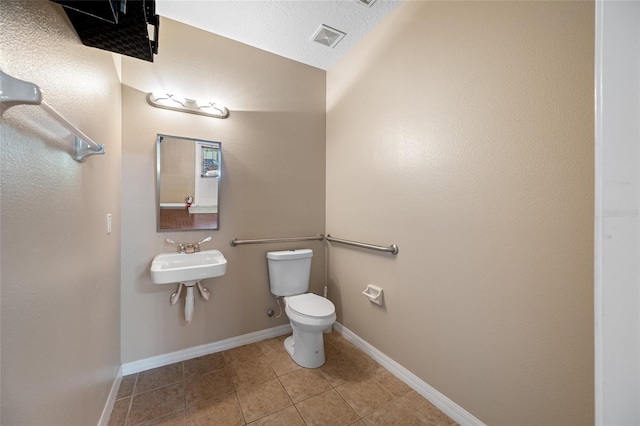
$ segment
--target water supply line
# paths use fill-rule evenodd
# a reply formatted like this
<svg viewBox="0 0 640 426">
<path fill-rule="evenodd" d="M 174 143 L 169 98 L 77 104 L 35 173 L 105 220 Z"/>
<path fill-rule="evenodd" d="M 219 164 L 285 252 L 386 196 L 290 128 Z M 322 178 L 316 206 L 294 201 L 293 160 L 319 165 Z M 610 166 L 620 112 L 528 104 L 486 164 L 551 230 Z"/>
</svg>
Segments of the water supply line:
<svg viewBox="0 0 640 426">
<path fill-rule="evenodd" d="M 275 319 L 277 319 L 281 317 L 283 312 L 280 302 L 280 297 L 276 297 L 276 300 L 279 310 L 278 316 L 277 314 L 274 318 Z"/>
<path fill-rule="evenodd" d="M 272 319 L 277 319 L 281 317 L 283 312 L 282 308 L 280 304 L 279 296 L 276 296 L 275 298 L 278 305 L 279 311 L 278 315 L 276 317 L 274 312 L 273 309 L 268 309 L 267 314 L 268 317 Z"/>
</svg>

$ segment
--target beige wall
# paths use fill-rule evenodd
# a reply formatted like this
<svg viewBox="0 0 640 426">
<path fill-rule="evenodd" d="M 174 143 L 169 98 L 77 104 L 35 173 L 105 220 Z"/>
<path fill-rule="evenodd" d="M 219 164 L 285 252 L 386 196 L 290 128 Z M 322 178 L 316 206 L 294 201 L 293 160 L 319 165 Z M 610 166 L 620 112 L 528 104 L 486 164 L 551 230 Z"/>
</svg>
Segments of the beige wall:
<svg viewBox="0 0 640 426">
<path fill-rule="evenodd" d="M 1 391 L 1 421 L 3 425 L 94 425 L 98 422 L 120 363 L 120 146 L 121 134 L 120 111 L 120 85 L 111 54 L 82 46 L 59 6 L 49 2 L 4 2 L 0 2 L 0 68 L 13 76 L 34 82 L 40 86 L 48 103 L 93 139 L 106 145 L 107 155 L 90 157 L 84 164 L 76 163 L 64 149 L 70 145 L 67 132 L 35 106 L 13 107 L 0 121 L 1 160 Z M 106 235 L 106 213 L 113 213 L 113 233 Z"/>
<path fill-rule="evenodd" d="M 161 169 L 161 178 L 160 203 L 185 203 L 188 195 L 195 196 L 195 176 L 194 172 L 195 154 L 195 143 L 188 141 L 169 139 L 165 139 L 162 144 Z"/>
<path fill-rule="evenodd" d="M 486 423 L 493 425 L 585 425 L 593 423 L 593 100 L 594 4 L 589 2 L 408 2 L 403 4 L 327 73 L 327 231 L 336 237 L 400 246 L 399 256 L 391 257 L 335 246 L 329 250 L 329 294 L 336 303 L 340 322 Z M 384 288 L 386 304 L 380 309 L 359 294 L 369 282 Z"/>
<path fill-rule="evenodd" d="M 320 242 L 311 242 L 230 247 L 231 238 L 266 238 L 282 236 L 312 235 L 323 232 L 325 221 L 325 72 L 167 19 L 161 19 L 161 53 L 152 64 L 123 57 L 123 164 L 122 212 L 123 220 L 122 249 L 122 359 L 125 363 L 284 324 L 286 317 L 271 321 L 266 315 L 267 308 L 277 308 L 269 289 L 265 253 L 270 250 L 310 247 L 315 253 L 312 269 L 312 291 L 321 291 L 324 284 L 324 245 Z M 155 221 L 155 141 L 158 133 L 222 142 L 223 172 L 220 187 L 220 231 L 157 233 Z M 187 242 L 197 241 L 210 234 L 214 240 L 202 247 L 220 249 L 228 260 L 227 275 L 203 282 L 213 292 L 210 301 L 197 300 L 191 324 L 185 324 L 183 306 L 169 306 L 169 296 L 175 289 L 174 285 L 159 286 L 151 283 L 149 269 L 152 258 L 158 253 L 173 251 L 164 238 Z M 168 90 L 189 98 L 208 97 L 227 105 L 232 114 L 225 120 L 153 108 L 146 103 L 146 92 Z"/>
<path fill-rule="evenodd" d="M 78 165 L 59 147 L 61 131 L 35 107 L 15 107 L 0 121 L 2 159 L 1 228 L 1 415 L 3 424 L 96 424 L 121 359 L 125 363 L 287 323 L 286 317 L 271 321 L 264 313 L 275 305 L 269 292 L 265 251 L 304 247 L 314 248 L 312 291 L 321 292 L 325 279 L 324 242 L 229 247 L 229 239 L 317 234 L 326 230 L 338 237 L 401 246 L 396 258 L 335 246 L 330 248 L 328 285 L 339 314 L 339 321 L 488 424 L 593 424 L 592 227 L 593 187 L 593 5 L 587 2 L 406 2 L 328 73 L 325 93 L 325 72 L 163 18 L 160 52 L 154 64 L 122 58 L 122 98 L 111 54 L 81 46 L 59 7 L 48 2 L 0 2 L 0 65 L 5 72 L 39 83 L 47 101 L 93 138 L 107 145 L 108 154 Z M 165 233 L 155 232 L 155 141 L 158 133 L 222 141 L 224 173 L 220 190 L 221 230 Z M 153 286 L 148 271 L 154 254 L 173 250 L 163 240 L 196 241 L 210 234 L 215 239 L 205 247 L 222 249 L 229 262 L 226 276 L 204 282 L 213 293 L 210 302 L 197 301 L 193 323 L 185 325 L 183 308 L 167 303 L 174 286 Z M 231 118 L 222 120 L 152 108 L 145 101 L 146 92 L 165 89 L 193 97 L 210 97 L 230 107 Z M 386 305 L 379 309 L 359 294 L 369 282 L 385 288 Z M 105 235 L 105 213 L 114 213 L 114 233 Z M 37 268 L 30 265 L 35 255 L 45 259 Z"/>
</svg>

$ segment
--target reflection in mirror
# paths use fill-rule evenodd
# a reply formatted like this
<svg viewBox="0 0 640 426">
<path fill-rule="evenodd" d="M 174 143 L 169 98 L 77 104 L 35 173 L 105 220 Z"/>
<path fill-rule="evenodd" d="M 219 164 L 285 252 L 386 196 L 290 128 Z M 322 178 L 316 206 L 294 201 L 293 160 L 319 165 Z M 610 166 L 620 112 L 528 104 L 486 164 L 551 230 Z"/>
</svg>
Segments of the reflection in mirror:
<svg viewBox="0 0 640 426">
<path fill-rule="evenodd" d="M 219 213 L 218 198 L 219 182 L 221 174 L 221 144 L 216 142 L 164 135 L 158 135 L 157 142 L 157 231 L 215 230 L 219 229 Z"/>
</svg>

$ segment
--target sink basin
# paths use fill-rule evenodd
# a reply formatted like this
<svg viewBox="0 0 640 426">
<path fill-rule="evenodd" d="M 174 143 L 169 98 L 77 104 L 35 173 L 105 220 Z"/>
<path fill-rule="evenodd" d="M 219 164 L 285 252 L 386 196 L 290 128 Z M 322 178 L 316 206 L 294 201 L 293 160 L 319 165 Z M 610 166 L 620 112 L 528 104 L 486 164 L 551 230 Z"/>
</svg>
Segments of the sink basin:
<svg viewBox="0 0 640 426">
<path fill-rule="evenodd" d="M 156 255 L 153 260 L 151 266 L 151 276 L 153 283 L 158 284 L 184 283 L 188 285 L 194 285 L 196 281 L 219 276 L 225 275 L 227 262 L 222 253 L 218 250 L 204 250 L 202 251 L 188 254 L 184 253 L 164 253 Z"/>
</svg>

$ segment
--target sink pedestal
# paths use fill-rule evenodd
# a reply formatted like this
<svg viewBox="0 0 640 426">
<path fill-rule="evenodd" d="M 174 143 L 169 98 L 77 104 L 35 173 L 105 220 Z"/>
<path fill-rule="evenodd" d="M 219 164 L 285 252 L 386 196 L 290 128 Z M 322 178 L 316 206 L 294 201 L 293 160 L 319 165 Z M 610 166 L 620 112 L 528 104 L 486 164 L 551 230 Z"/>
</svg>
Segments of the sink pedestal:
<svg viewBox="0 0 640 426">
<path fill-rule="evenodd" d="M 192 285 L 187 285 L 187 290 L 185 300 L 185 319 L 187 323 L 191 322 L 193 315 L 195 301 L 194 300 L 194 294 L 193 290 L 194 288 L 194 284 L 190 284 Z"/>
<path fill-rule="evenodd" d="M 170 300 L 171 306 L 177 303 L 182 290 L 182 286 L 186 286 L 185 305 L 185 319 L 187 323 L 192 321 L 195 304 L 194 287 L 197 287 L 201 298 L 206 301 L 209 299 L 210 294 L 206 287 L 202 286 L 199 281 L 187 281 L 189 282 L 179 283 L 178 288 L 175 293 L 171 294 Z"/>
</svg>

